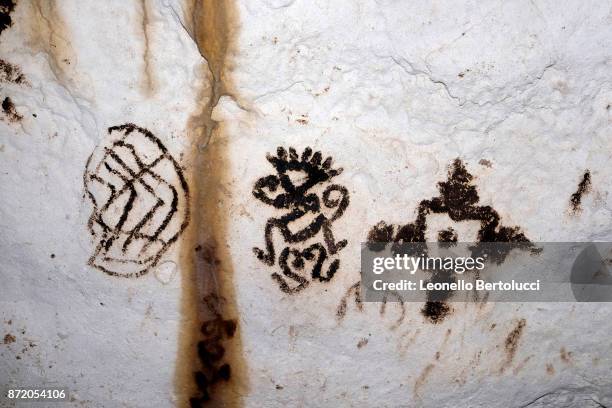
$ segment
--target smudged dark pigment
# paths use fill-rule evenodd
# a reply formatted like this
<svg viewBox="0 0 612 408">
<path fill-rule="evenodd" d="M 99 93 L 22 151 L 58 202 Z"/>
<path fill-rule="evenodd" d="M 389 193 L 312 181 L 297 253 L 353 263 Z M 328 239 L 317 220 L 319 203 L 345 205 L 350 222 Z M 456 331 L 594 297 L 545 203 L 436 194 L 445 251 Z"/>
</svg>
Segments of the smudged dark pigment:
<svg viewBox="0 0 612 408">
<path fill-rule="evenodd" d="M 584 173 L 582 178 L 575 193 L 572 194 L 570 200 L 570 206 L 573 213 L 575 214 L 581 211 L 581 207 L 582 197 L 591 190 L 591 175 L 589 170 L 586 170 Z"/>
<path fill-rule="evenodd" d="M 197 394 L 190 399 L 190 403 L 191 407 L 201 407 L 211 400 L 211 394 L 212 390 L 218 383 L 230 381 L 231 375 L 231 367 L 229 363 L 224 362 L 225 352 L 224 342 L 234 337 L 237 329 L 237 323 L 235 319 L 223 319 L 219 306 L 222 302 L 214 295 L 209 295 L 203 300 L 207 307 L 214 317 L 202 323 L 201 330 L 202 339 L 197 343 L 198 355 L 200 362 L 200 369 L 194 373 L 194 379 L 197 386 Z"/>
</svg>

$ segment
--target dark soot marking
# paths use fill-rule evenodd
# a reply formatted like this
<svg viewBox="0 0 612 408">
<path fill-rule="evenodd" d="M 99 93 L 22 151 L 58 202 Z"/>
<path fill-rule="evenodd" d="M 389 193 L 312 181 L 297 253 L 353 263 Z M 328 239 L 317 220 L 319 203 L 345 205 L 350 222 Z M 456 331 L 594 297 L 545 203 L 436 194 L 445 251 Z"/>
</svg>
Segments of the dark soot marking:
<svg viewBox="0 0 612 408">
<path fill-rule="evenodd" d="M 202 339 L 198 342 L 197 346 L 200 363 L 200 370 L 194 373 L 194 380 L 197 387 L 197 394 L 190 399 L 190 403 L 192 407 L 201 407 L 211 400 L 211 395 L 215 386 L 219 383 L 224 382 L 228 382 L 231 378 L 231 368 L 229 364 L 223 362 L 226 350 L 223 344 L 233 338 L 237 329 L 237 321 L 233 319 L 223 319 L 219 310 L 221 301 L 216 295 L 209 295 L 203 300 L 214 317 L 204 322 L 201 328 Z"/>
<path fill-rule="evenodd" d="M 336 241 L 332 229 L 332 224 L 343 215 L 350 202 L 348 190 L 343 186 L 331 183 L 331 179 L 342 173 L 342 168 L 332 169 L 332 157 L 323 158 L 321 152 L 313 152 L 308 146 L 300 156 L 292 146 L 287 150 L 278 146 L 276 156 L 268 155 L 267 159 L 276 170 L 276 174 L 268 175 L 257 180 L 252 191 L 255 198 L 268 205 L 285 212 L 281 217 L 273 217 L 268 220 L 264 229 L 265 250 L 255 247 L 253 250 L 258 259 L 267 265 L 280 267 L 280 272 L 274 272 L 271 276 L 283 292 L 290 294 L 299 292 L 308 286 L 310 282 L 305 275 L 323 282 L 329 282 L 340 267 L 340 260 L 331 258 L 347 245 L 347 240 Z M 314 213 L 314 220 L 296 232 L 292 232 L 288 225 Z M 280 232 L 287 246 L 283 249 L 278 257 L 273 242 L 273 233 L 276 230 Z M 305 248 L 299 245 L 318 235 L 322 232 L 322 241 Z M 329 184 L 320 196 L 310 191 L 314 186 Z M 291 179 L 290 173 L 300 172 L 303 176 L 297 183 Z M 322 206 L 329 209 L 336 209 L 329 217 L 323 213 Z M 329 258 L 329 263 L 323 272 L 324 265 Z M 307 263 L 311 270 L 305 274 Z M 275 196 L 271 197 L 268 193 L 275 193 L 280 190 Z"/>
<path fill-rule="evenodd" d="M 450 227 L 446 230 L 440 231 L 438 234 L 438 240 L 439 242 L 452 243 L 457 243 L 458 241 L 458 235 L 455 230 L 451 227 Z"/>
<path fill-rule="evenodd" d="M 91 172 L 90 169 L 92 155 L 88 160 L 84 180 L 87 194 L 95 207 L 87 224 L 93 236 L 97 236 L 93 225 L 99 225 L 103 231 L 98 237 L 99 241 L 95 251 L 89 261 L 90 265 L 112 276 L 131 277 L 138 277 L 145 274 L 158 263 L 162 256 L 184 231 L 189 223 L 189 190 L 182 169 L 170 154 L 160 140 L 148 130 L 130 123 L 107 128 L 110 135 L 115 131 L 123 133 L 123 139 L 113 143 L 112 148 L 106 147 L 104 156 Z M 169 240 L 158 239 L 178 212 L 179 193 L 171 180 L 167 180 L 151 169 L 164 160 L 171 163 L 179 181 L 185 203 L 185 214 L 178 231 Z M 161 153 L 157 158 L 146 166 L 134 146 L 123 141 L 133 132 L 137 132 L 149 141 L 154 143 Z M 134 239 L 142 239 L 145 243 L 137 259 L 118 259 L 104 255 L 112 246 L 115 240 L 124 235 L 128 235 L 120 248 L 124 255 Z M 121 209 L 121 214 L 115 226 L 111 227 L 103 221 L 103 216 L 124 192 L 129 192 L 129 197 Z M 147 212 L 134 215 L 133 207 L 138 195 L 135 184 L 141 185 L 152 197 L 149 201 L 153 205 Z M 156 195 L 156 191 L 143 178 L 146 174 L 161 184 L 166 185 L 172 194 L 172 200 L 169 204 Z M 110 194 L 105 203 L 98 203 L 89 187 L 91 181 L 95 181 L 109 188 Z M 147 235 L 140 232 L 163 208 L 166 203 L 170 206 L 160 224 L 151 235 Z M 116 263 L 142 265 L 137 272 L 121 273 L 111 270 L 104 262 L 112 261 Z M 103 166 L 108 172 L 122 179 L 123 185 L 119 188 L 103 178 L 98 171 Z M 126 155 L 123 149 L 127 149 L 138 168 L 136 172 L 126 164 Z M 154 243 L 161 243 L 161 248 L 151 256 L 142 255 Z M 124 225 L 130 217 L 139 217 L 134 227 L 128 231 L 123 230 Z M 103 264 L 95 262 L 100 254 Z"/>
<path fill-rule="evenodd" d="M 0 82 L 13 83 L 20 85 L 24 85 L 27 84 L 27 80 L 19 67 L 4 60 L 0 59 Z"/>
<path fill-rule="evenodd" d="M 7 96 L 3 101 L 1 105 L 4 113 L 8 119 L 9 122 L 12 123 L 20 122 L 24 117 L 18 113 L 12 100 Z"/>
<path fill-rule="evenodd" d="M 15 0 L 0 0 L 0 36 L 3 31 L 12 26 L 13 22 L 10 14 L 14 11 L 15 5 Z"/>
<path fill-rule="evenodd" d="M 589 170 L 586 170 L 583 175 L 582 179 L 578 185 L 578 187 L 575 193 L 571 195 L 570 202 L 571 209 L 574 214 L 581 211 L 581 203 L 583 195 L 591 191 L 591 175 Z"/>
<path fill-rule="evenodd" d="M 438 183 L 439 196 L 426 200 L 421 201 L 417 210 L 417 216 L 415 221 L 404 225 L 394 226 L 381 221 L 369 231 L 367 238 L 369 248 L 374 251 L 381 251 L 385 247 L 384 243 L 395 243 L 426 242 L 427 216 L 432 213 L 439 214 L 448 214 L 449 218 L 456 222 L 475 220 L 481 222 L 477 237 L 477 242 L 513 242 L 517 243 L 516 247 L 525 249 L 534 247 L 531 242 L 521 231 L 519 227 L 508 227 L 501 225 L 499 213 L 490 206 L 477 206 L 480 200 L 476 187 L 472 184 L 474 177 L 469 173 L 461 160 L 456 158 L 449 169 L 447 181 Z M 445 302 L 438 300 L 431 300 L 426 303 L 421 312 L 430 322 L 439 323 L 449 314 L 451 309 Z M 488 259 L 497 263 L 503 262 L 512 248 L 508 248 L 497 252 L 487 252 Z M 458 236 L 453 229 L 439 232 L 438 239 L 442 242 L 457 242 Z M 433 279 L 445 277 L 433 275 Z"/>
<path fill-rule="evenodd" d="M 449 315 L 451 311 L 450 306 L 446 302 L 438 301 L 427 301 L 421 310 L 421 313 L 426 317 L 429 322 L 436 324 L 441 322 Z"/>
</svg>

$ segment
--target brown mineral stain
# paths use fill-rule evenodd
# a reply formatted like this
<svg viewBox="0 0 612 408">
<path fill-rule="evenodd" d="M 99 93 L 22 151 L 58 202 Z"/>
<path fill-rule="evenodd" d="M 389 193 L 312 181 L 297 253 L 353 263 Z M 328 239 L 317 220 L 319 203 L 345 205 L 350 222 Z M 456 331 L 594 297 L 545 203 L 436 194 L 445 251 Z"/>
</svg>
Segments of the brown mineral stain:
<svg viewBox="0 0 612 408">
<path fill-rule="evenodd" d="M 231 181 L 227 148 L 229 135 L 223 125 L 212 120 L 212 112 L 222 95 L 226 95 L 232 87 L 229 67 L 238 18 L 234 3 L 226 0 L 184 0 L 186 28 L 196 43 L 200 53 L 209 65 L 202 64 L 203 69 L 208 71 L 212 80 L 211 88 L 204 86 L 194 104 L 199 107 L 188 121 L 188 135 L 192 144 L 191 154 L 186 156 L 193 206 L 192 222 L 182 241 L 182 318 L 174 386 L 181 406 L 242 406 L 242 396 L 248 392 L 247 370 L 242 347 L 239 313 L 236 303 L 234 285 L 234 273 L 229 248 L 227 228 L 231 196 L 224 193 L 224 189 Z M 220 321 L 222 336 L 211 336 L 205 325 Z M 214 364 L 213 378 L 208 374 Z"/>
<path fill-rule="evenodd" d="M 555 374 L 555 370 L 553 365 L 551 364 L 546 364 L 546 373 L 549 375 L 553 375 Z"/>
<path fill-rule="evenodd" d="M 143 76 L 144 80 L 143 87 L 146 94 L 149 95 L 153 94 L 155 90 L 154 75 L 151 65 L 150 34 L 149 36 L 149 5 L 147 0 L 141 0 L 142 24 L 142 32 L 144 40 L 144 49 L 143 53 L 144 69 L 144 74 Z"/>
<path fill-rule="evenodd" d="M 20 122 L 24 117 L 18 113 L 12 100 L 8 97 L 5 97 L 1 104 L 3 112 L 9 123 L 15 123 Z"/>
<path fill-rule="evenodd" d="M 571 364 L 572 358 L 573 353 L 571 352 L 565 351 L 567 350 L 563 347 L 561 347 L 560 352 L 560 357 L 563 362 L 567 364 Z"/>
<path fill-rule="evenodd" d="M 419 390 L 426 382 L 431 372 L 435 367 L 435 365 L 433 364 L 428 364 L 425 368 L 421 373 L 415 382 L 414 388 L 414 392 L 417 396 L 419 391 Z"/>
<path fill-rule="evenodd" d="M 72 45 L 71 40 L 72 35 L 61 14 L 62 2 L 43 0 L 32 0 L 22 4 L 26 7 L 26 16 L 23 21 L 27 22 L 27 30 L 28 47 L 35 51 L 40 51 L 45 53 L 50 57 L 47 59 L 53 73 L 66 83 L 73 85 L 76 77 L 75 64 L 66 64 L 65 61 L 77 61 Z"/>
<path fill-rule="evenodd" d="M 583 196 L 591 191 L 591 175 L 589 170 L 586 170 L 583 175 L 582 180 L 579 182 L 578 187 L 575 193 L 571 195 L 570 202 L 570 207 L 571 213 L 575 215 L 582 210 L 581 206 L 582 198 Z"/>
<path fill-rule="evenodd" d="M 525 366 L 533 356 L 528 356 L 520 363 L 514 368 L 513 373 L 515 375 L 517 375 Z"/>
<path fill-rule="evenodd" d="M 360 349 L 367 345 L 369 341 L 367 338 L 361 338 L 357 344 L 357 348 Z"/>
<path fill-rule="evenodd" d="M 5 335 L 3 340 L 4 342 L 4 344 L 10 344 L 15 342 L 16 341 L 16 337 L 9 333 Z"/>
<path fill-rule="evenodd" d="M 504 363 L 500 371 L 503 372 L 505 368 L 512 364 L 515 355 L 518 348 L 519 342 L 524 330 L 526 323 L 526 319 L 520 319 L 517 323 L 515 327 L 508 335 L 505 340 L 504 345 L 506 356 Z"/>
<path fill-rule="evenodd" d="M 397 306 L 393 308 L 399 312 L 397 315 L 397 319 L 394 324 L 389 327 L 390 330 L 394 330 L 398 328 L 402 323 L 406 315 L 406 308 L 405 304 L 403 297 L 396 292 L 392 291 L 386 294 L 385 294 L 382 300 L 379 311 L 381 317 L 385 316 L 387 309 L 387 304 L 390 297 L 394 298 L 395 300 L 392 304 Z"/>
<path fill-rule="evenodd" d="M 400 356 L 403 357 L 405 356 L 408 350 L 415 342 L 417 338 L 420 333 L 420 329 L 415 330 L 417 331 L 412 332 L 409 330 L 405 332 L 400 336 L 397 347 Z"/>
</svg>

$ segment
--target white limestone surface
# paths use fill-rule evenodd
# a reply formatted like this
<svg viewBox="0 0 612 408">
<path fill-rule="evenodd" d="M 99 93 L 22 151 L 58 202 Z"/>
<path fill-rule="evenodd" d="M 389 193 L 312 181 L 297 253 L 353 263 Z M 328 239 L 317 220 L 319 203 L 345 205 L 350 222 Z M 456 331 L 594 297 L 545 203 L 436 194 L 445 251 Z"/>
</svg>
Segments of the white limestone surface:
<svg viewBox="0 0 612 408">
<path fill-rule="evenodd" d="M 160 139 L 178 163 L 190 143 L 184 136 L 187 119 L 200 101 L 200 90 L 209 82 L 201 68 L 204 62 L 171 7 L 148 3 L 148 24 L 143 24 L 143 9 L 140 2 L 20 1 L 11 15 L 14 24 L 0 35 L 0 59 L 19 67 L 28 83 L 18 84 L 2 81 L 1 98 L 10 97 L 23 120 L 10 122 L 4 114 L 0 126 L 0 220 L 0 323 L 2 336 L 13 335 L 15 340 L 0 344 L 0 383 L 1 387 L 67 387 L 71 399 L 65 406 L 111 407 L 172 406 L 175 400 L 174 371 L 179 321 L 180 273 L 175 273 L 178 246 L 173 246 L 151 272 L 136 280 L 115 278 L 87 264 L 100 239 L 89 233 L 87 225 L 93 208 L 84 186 L 84 174 L 90 155 L 103 149 L 111 137 L 106 128 L 130 122 L 147 129 Z M 140 190 L 135 204 L 149 205 L 152 201 Z M 116 223 L 119 209 L 111 209 L 109 222 Z M 113 180 L 119 189 L 122 180 Z M 3 398 L 1 404 L 13 404 Z"/>
</svg>

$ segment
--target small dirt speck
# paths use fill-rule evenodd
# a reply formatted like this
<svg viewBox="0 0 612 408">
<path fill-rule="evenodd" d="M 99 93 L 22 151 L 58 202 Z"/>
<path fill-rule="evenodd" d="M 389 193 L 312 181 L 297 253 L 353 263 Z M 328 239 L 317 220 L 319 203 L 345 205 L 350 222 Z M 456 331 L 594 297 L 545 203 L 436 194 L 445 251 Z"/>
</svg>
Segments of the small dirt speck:
<svg viewBox="0 0 612 408">
<path fill-rule="evenodd" d="M 369 341 L 367 338 L 362 338 L 357 344 L 357 348 L 360 349 L 367 345 Z"/>
</svg>

